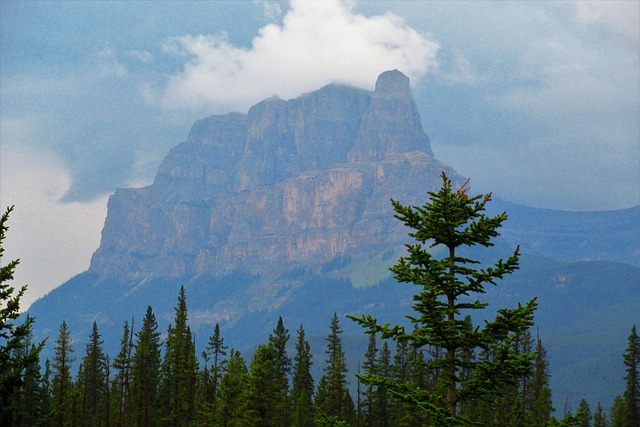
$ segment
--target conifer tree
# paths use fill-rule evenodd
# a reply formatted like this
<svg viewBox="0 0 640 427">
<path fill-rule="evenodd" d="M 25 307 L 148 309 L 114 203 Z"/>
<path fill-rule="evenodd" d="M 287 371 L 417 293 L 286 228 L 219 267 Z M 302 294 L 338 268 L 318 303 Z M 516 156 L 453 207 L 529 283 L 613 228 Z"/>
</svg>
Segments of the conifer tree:
<svg viewBox="0 0 640 427">
<path fill-rule="evenodd" d="M 239 426 L 247 426 L 252 425 L 247 415 L 249 411 L 249 399 L 247 391 L 249 384 L 249 375 L 245 360 L 238 351 L 231 348 L 226 371 L 221 380 L 220 389 L 220 406 L 219 425 L 224 427 Z"/>
<path fill-rule="evenodd" d="M 53 407 L 55 414 L 51 424 L 55 427 L 61 427 L 74 418 L 74 387 L 71 376 L 71 368 L 72 364 L 75 359 L 72 355 L 73 351 L 70 333 L 66 321 L 62 321 L 59 334 L 54 351 L 55 356 L 52 366 L 53 379 L 52 382 Z"/>
<path fill-rule="evenodd" d="M 623 398 L 619 395 L 614 398 L 614 400 L 610 410 L 610 420 L 609 427 L 627 427 L 629 426 L 625 423 L 626 419 L 625 403 Z"/>
<path fill-rule="evenodd" d="M 546 357 L 546 351 L 539 336 L 536 341 L 536 346 L 533 377 L 530 382 L 529 395 L 530 406 L 526 415 L 527 421 L 527 425 L 533 427 L 543 427 L 550 421 L 551 415 L 554 410 L 551 397 L 551 389 L 549 385 L 550 374 Z"/>
<path fill-rule="evenodd" d="M 135 347 L 131 372 L 131 399 L 133 407 L 134 425 L 142 427 L 151 427 L 158 424 L 158 406 L 157 397 L 161 363 L 160 336 L 156 319 L 151 306 L 148 305 L 141 329 L 136 335 Z"/>
<path fill-rule="evenodd" d="M 607 423 L 606 416 L 600 402 L 598 402 L 596 411 L 594 412 L 593 419 L 593 427 L 607 427 Z"/>
<path fill-rule="evenodd" d="M 15 349 L 12 353 L 12 358 L 20 360 L 25 360 L 24 368 L 20 387 L 16 387 L 9 399 L 10 417 L 7 413 L 7 418 L 0 417 L 0 425 L 9 425 L 17 427 L 28 427 L 36 425 L 42 425 L 48 422 L 50 409 L 48 395 L 47 397 L 48 390 L 41 372 L 39 360 L 28 357 L 29 353 L 33 351 L 36 346 L 30 343 L 30 337 L 24 347 Z"/>
<path fill-rule="evenodd" d="M 484 328 L 469 329 L 461 313 L 486 308 L 487 303 L 462 298 L 468 295 L 485 293 L 485 286 L 492 285 L 518 268 L 519 253 L 518 249 L 505 261 L 499 260 L 492 266 L 485 268 L 471 268 L 480 262 L 466 257 L 460 252 L 463 248 L 477 245 L 488 247 L 494 245 L 490 240 L 498 235 L 498 229 L 507 217 L 506 213 L 491 217 L 484 214 L 485 206 L 491 199 L 491 195 L 468 196 L 468 182 L 454 190 L 451 181 L 443 172 L 443 187 L 437 192 L 429 192 L 430 200 L 421 206 L 406 206 L 392 199 L 397 218 L 412 230 L 409 234 L 417 243 L 407 244 L 408 255 L 402 257 L 392 269 L 397 280 L 414 284 L 419 289 L 413 298 L 415 315 L 406 316 L 414 325 L 414 332 L 407 332 L 404 326 L 381 324 L 371 316 L 349 316 L 368 330 L 380 332 L 383 338 L 408 341 L 418 348 L 429 345 L 444 349 L 443 357 L 434 358 L 428 362 L 435 369 L 441 369 L 444 390 L 414 392 L 390 378 L 374 375 L 368 376 L 366 380 L 388 389 L 390 393 L 410 403 L 431 415 L 436 423 L 461 423 L 465 421 L 457 415 L 460 405 L 469 400 L 500 394 L 520 376 L 530 371 L 535 353 L 519 354 L 514 349 L 514 339 L 533 325 L 533 316 L 536 306 L 535 299 L 514 309 L 500 309 L 494 321 L 486 322 Z M 472 362 L 461 359 L 458 354 L 469 349 L 489 350 L 490 358 Z M 445 256 L 439 260 L 428 251 L 435 247 L 444 248 Z M 459 376 L 463 367 L 471 373 L 469 379 L 462 383 Z"/>
<path fill-rule="evenodd" d="M 302 323 L 298 330 L 296 345 L 296 354 L 294 358 L 292 394 L 293 412 L 292 427 L 303 427 L 312 425 L 315 414 L 312 401 L 314 390 L 314 384 L 310 369 L 312 364 L 312 355 L 310 346 L 305 337 L 305 333 Z"/>
<path fill-rule="evenodd" d="M 343 331 L 340 327 L 338 316 L 335 312 L 330 325 L 330 333 L 326 339 L 327 343 L 326 356 L 327 354 L 326 365 L 323 370 L 323 375 L 320 380 L 315 399 L 315 403 L 319 411 L 329 417 L 335 417 L 340 420 L 350 423 L 354 422 L 356 417 L 354 403 L 350 394 L 346 377 L 348 371 L 346 361 L 346 357 L 342 347 L 342 341 L 340 335 Z"/>
<path fill-rule="evenodd" d="M 280 403 L 280 387 L 277 362 L 277 356 L 275 348 L 271 345 L 261 344 L 257 349 L 250 365 L 250 372 L 248 393 L 250 405 L 250 410 L 248 414 L 253 425 L 268 426 L 278 426 L 283 425 L 275 418 L 283 415 L 277 410 Z"/>
<path fill-rule="evenodd" d="M 285 328 L 283 320 L 280 315 L 277 324 L 272 334 L 269 335 L 269 345 L 273 348 L 275 356 L 275 378 L 274 378 L 276 390 L 272 409 L 275 425 L 286 427 L 291 426 L 291 413 L 292 411 L 289 393 L 289 377 L 291 370 L 291 360 L 287 352 L 287 346 L 290 336 L 288 329 Z"/>
<path fill-rule="evenodd" d="M 13 206 L 7 208 L 0 218 L 0 424 L 5 420 L 10 420 L 16 409 L 13 407 L 12 396 L 15 398 L 24 385 L 26 369 L 39 363 L 39 354 L 45 342 L 35 345 L 31 345 L 30 340 L 34 318 L 28 315 L 22 325 L 15 325 L 14 321 L 20 316 L 20 300 L 27 289 L 27 285 L 22 286 L 14 295 L 15 288 L 8 283 L 13 280 L 15 269 L 21 260 L 17 259 L 4 264 L 2 260 L 5 249 L 3 243 L 9 229 L 7 222 Z"/>
<path fill-rule="evenodd" d="M 174 326 L 169 325 L 166 343 L 166 349 L 162 369 L 162 377 L 159 394 L 162 401 L 163 418 L 167 425 L 177 426 L 188 425 L 195 417 L 195 402 L 198 366 L 195 354 L 195 346 L 190 328 L 187 324 L 188 316 L 184 286 L 181 287 L 175 312 Z"/>
<path fill-rule="evenodd" d="M 377 423 L 375 419 L 376 394 L 377 388 L 372 383 L 365 384 L 365 387 L 363 393 L 363 398 L 361 402 L 359 418 L 362 422 L 362 426 L 369 427 L 376 425 Z M 365 359 L 362 366 L 366 374 L 378 374 L 377 354 L 378 352 L 375 333 L 369 334 L 369 341 L 365 355 Z"/>
<path fill-rule="evenodd" d="M 640 426 L 640 337 L 636 332 L 636 326 L 633 324 L 628 340 L 628 345 L 623 356 L 624 364 L 626 367 L 626 388 L 623 395 L 624 403 L 625 423 L 630 426 Z"/>
<path fill-rule="evenodd" d="M 99 425 L 99 421 L 104 420 L 106 414 L 104 410 L 107 403 L 106 396 L 105 384 L 107 380 L 106 375 L 106 358 L 102 346 L 103 342 L 100 335 L 96 321 L 94 321 L 91 333 L 86 348 L 86 353 L 81 362 L 81 367 L 78 374 L 78 385 L 81 401 L 80 419 L 83 425 Z"/>
<path fill-rule="evenodd" d="M 376 427 L 385 427 L 389 426 L 390 418 L 390 409 L 389 398 L 385 390 L 378 387 L 375 392 L 374 418 Z M 379 353 L 378 366 L 378 372 L 381 376 L 390 377 L 392 376 L 391 363 L 391 352 L 388 344 L 385 340 Z"/>
<path fill-rule="evenodd" d="M 224 340 L 221 334 L 219 324 L 215 323 L 214 332 L 209 339 L 207 348 L 203 353 L 203 357 L 205 361 L 202 384 L 202 405 L 201 416 L 206 424 L 215 424 L 218 417 L 218 392 L 221 379 L 225 371 L 227 360 L 225 359 L 227 346 L 224 344 Z M 211 361 L 211 367 L 209 372 L 209 361 Z"/>
<path fill-rule="evenodd" d="M 113 360 L 111 365 L 115 370 L 115 376 L 113 381 L 112 394 L 114 401 L 114 405 L 112 415 L 116 425 L 130 425 L 132 413 L 131 393 L 131 378 L 133 323 L 133 319 L 130 327 L 129 321 L 125 321 L 123 327 L 123 335 L 121 339 L 119 353 Z"/>
<path fill-rule="evenodd" d="M 576 420 L 578 424 L 578 427 L 591 427 L 591 413 L 590 408 L 587 401 L 583 398 L 580 402 L 578 407 L 578 411 L 576 413 Z"/>
</svg>

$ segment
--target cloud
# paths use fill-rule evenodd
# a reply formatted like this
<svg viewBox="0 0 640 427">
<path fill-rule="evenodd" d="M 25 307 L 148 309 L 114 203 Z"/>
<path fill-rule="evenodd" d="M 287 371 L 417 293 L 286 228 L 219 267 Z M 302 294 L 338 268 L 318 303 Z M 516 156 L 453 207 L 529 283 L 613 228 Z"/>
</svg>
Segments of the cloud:
<svg viewBox="0 0 640 427">
<path fill-rule="evenodd" d="M 127 57 L 132 58 L 143 63 L 151 63 L 153 60 L 153 54 L 147 51 L 135 50 L 128 50 L 125 54 Z"/>
<path fill-rule="evenodd" d="M 627 1 L 595 0 L 587 1 L 574 1 L 573 4 L 576 10 L 576 16 L 579 22 L 589 25 L 602 25 L 627 36 L 632 39 L 637 41 L 640 36 L 640 3 L 636 0 Z"/>
<path fill-rule="evenodd" d="M 155 94 L 158 102 L 166 108 L 198 109 L 209 108 L 216 110 L 233 108 L 245 109 L 259 100 L 276 94 L 284 98 L 290 98 L 332 82 L 372 88 L 378 74 L 384 70 L 397 68 L 416 80 L 438 67 L 436 56 L 439 48 L 438 44 L 412 28 L 408 27 L 400 17 L 390 13 L 369 17 L 353 13 L 352 7 L 346 2 L 337 0 L 311 2 L 291 1 L 290 9 L 284 17 L 281 25 L 271 24 L 262 27 L 249 48 L 241 48 L 230 44 L 224 35 L 190 35 L 175 38 L 165 45 L 165 52 L 175 54 L 184 61 L 182 70 L 170 77 L 161 91 Z"/>
<path fill-rule="evenodd" d="M 10 228 L 4 246 L 6 250 L 2 261 L 21 259 L 16 269 L 14 283 L 16 288 L 28 283 L 28 289 L 21 302 L 21 309 L 26 310 L 31 303 L 59 284 L 88 268 L 91 255 L 100 243 L 100 232 L 106 213 L 106 195 L 88 203 L 74 203 L 61 204 L 57 202 L 68 190 L 71 180 L 62 159 L 54 153 L 41 147 L 9 144 L 3 142 L 0 160 L 0 206 L 3 211 L 7 206 L 15 205 L 8 224 Z M 12 136 L 13 141 L 21 141 L 29 135 L 18 135 L 27 123 L 2 120 L 2 136 Z"/>
<path fill-rule="evenodd" d="M 102 77 L 114 77 L 123 78 L 128 76 L 128 71 L 124 65 L 119 59 L 115 51 L 112 47 L 108 46 L 104 48 L 93 57 L 93 61 L 98 70 L 98 75 Z"/>
</svg>

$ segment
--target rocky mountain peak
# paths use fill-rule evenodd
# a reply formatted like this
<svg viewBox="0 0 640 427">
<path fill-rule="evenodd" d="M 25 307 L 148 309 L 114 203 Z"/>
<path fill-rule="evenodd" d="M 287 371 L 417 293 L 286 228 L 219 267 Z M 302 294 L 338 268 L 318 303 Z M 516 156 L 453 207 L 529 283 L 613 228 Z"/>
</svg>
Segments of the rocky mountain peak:
<svg viewBox="0 0 640 427">
<path fill-rule="evenodd" d="M 408 101 L 413 101 L 409 78 L 401 72 L 396 69 L 381 73 L 377 79 L 374 92 L 373 97 L 379 99 L 405 99 Z"/>
<path fill-rule="evenodd" d="M 128 281 L 153 276 L 177 277 L 218 276 L 240 270 L 260 275 L 277 275 L 296 268 L 315 270 L 341 256 L 374 256 L 390 243 L 404 239 L 402 228 L 394 218 L 389 201 L 390 196 L 409 204 L 440 184 L 439 174 L 444 170 L 455 180 L 459 175 L 434 158 L 411 92 L 408 77 L 396 70 L 381 73 L 374 92 L 333 84 L 288 101 L 273 97 L 256 104 L 247 113 L 213 116 L 197 121 L 185 141 L 174 148 L 163 161 L 153 184 L 141 189 L 122 189 L 110 198 L 101 245 L 92 258 L 90 271 L 101 277 L 114 276 Z"/>
</svg>

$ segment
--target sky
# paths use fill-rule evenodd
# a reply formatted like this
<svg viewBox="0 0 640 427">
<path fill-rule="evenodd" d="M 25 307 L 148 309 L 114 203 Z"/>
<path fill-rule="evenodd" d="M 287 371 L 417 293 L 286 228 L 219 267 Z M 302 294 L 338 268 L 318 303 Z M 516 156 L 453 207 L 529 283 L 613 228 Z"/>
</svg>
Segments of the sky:
<svg viewBox="0 0 640 427">
<path fill-rule="evenodd" d="M 608 210 L 640 205 L 640 1 L 537 2 L 507 1 L 179 1 L 5 1 L 0 1 L 0 210 L 13 204 L 3 262 L 20 257 L 14 285 L 30 284 L 22 308 L 88 267 L 91 255 L 99 245 L 109 197 L 118 187 L 148 186 L 167 151 L 185 139 L 193 122 L 208 115 L 247 111 L 250 106 L 274 94 L 289 99 L 331 83 L 342 83 L 372 90 L 379 72 L 398 68 L 410 77 L 414 96 L 435 155 L 471 179 L 472 189 L 525 205 L 566 210 Z"/>
</svg>

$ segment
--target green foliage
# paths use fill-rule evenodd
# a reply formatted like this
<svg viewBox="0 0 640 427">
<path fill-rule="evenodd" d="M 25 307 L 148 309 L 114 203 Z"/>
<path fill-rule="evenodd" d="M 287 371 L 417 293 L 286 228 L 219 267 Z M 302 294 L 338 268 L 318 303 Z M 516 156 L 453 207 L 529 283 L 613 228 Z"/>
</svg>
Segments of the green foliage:
<svg viewBox="0 0 640 427">
<path fill-rule="evenodd" d="M 175 326 L 169 325 L 166 343 L 166 350 L 163 364 L 159 395 L 163 413 L 162 417 L 165 424 L 177 426 L 188 425 L 195 419 L 195 407 L 198 365 L 195 353 L 195 346 L 190 328 L 187 323 L 188 317 L 185 290 L 181 287 L 175 312 L 174 322 Z"/>
<path fill-rule="evenodd" d="M 505 261 L 499 260 L 492 266 L 485 268 L 471 268 L 480 262 L 461 256 L 459 252 L 460 247 L 479 245 L 487 247 L 494 245 L 490 240 L 498 235 L 498 229 L 507 217 L 506 213 L 491 217 L 484 215 L 485 206 L 491 199 L 491 195 L 469 197 L 467 183 L 457 190 L 453 189 L 450 179 L 443 173 L 443 187 L 437 192 L 429 192 L 430 200 L 422 206 L 405 206 L 392 199 L 396 218 L 412 230 L 409 234 L 417 243 L 406 244 L 408 253 L 391 269 L 398 281 L 412 283 L 419 289 L 413 298 L 415 315 L 406 316 L 414 325 L 413 332 L 407 332 L 403 326 L 378 323 L 371 315 L 349 316 L 371 333 L 379 332 L 383 338 L 390 338 L 398 342 L 405 341 L 417 349 L 430 346 L 444 351 L 427 361 L 427 369 L 437 373 L 439 378 L 432 388 L 411 390 L 411 386 L 388 377 L 374 374 L 365 376 L 363 380 L 384 388 L 395 397 L 425 411 L 437 423 L 464 422 L 457 412 L 464 403 L 476 399 L 485 399 L 501 394 L 508 387 L 516 384 L 518 378 L 530 372 L 535 354 L 531 352 L 517 352 L 517 339 L 531 327 L 536 306 L 535 299 L 514 309 L 500 308 L 494 321 L 486 321 L 483 329 L 470 327 L 469 321 L 462 317 L 463 312 L 484 309 L 488 304 L 468 299 L 474 294 L 483 294 L 487 285 L 496 285 L 497 281 L 518 268 L 518 249 Z M 434 258 L 429 249 L 443 246 L 445 255 L 442 259 Z M 476 360 L 470 357 L 475 349 L 484 350 L 486 357 Z"/>
<path fill-rule="evenodd" d="M 33 346 L 30 340 L 34 319 L 28 316 L 22 325 L 15 325 L 13 321 L 17 319 L 20 314 L 20 300 L 26 291 L 27 285 L 22 286 L 16 293 L 15 288 L 8 283 L 13 280 L 15 269 L 20 262 L 17 258 L 3 266 L 2 259 L 5 251 L 3 243 L 9 229 L 7 222 L 13 206 L 7 208 L 0 218 L 0 422 L 12 419 L 16 412 L 24 409 L 19 408 L 27 404 L 23 401 L 28 397 L 25 393 L 30 394 L 37 391 L 28 389 L 34 387 L 33 381 L 39 382 L 33 376 L 34 366 L 38 365 L 40 352 L 45 342 Z M 31 411 L 32 415 L 36 408 L 32 407 Z"/>
<path fill-rule="evenodd" d="M 289 377 L 291 370 L 291 360 L 288 356 L 287 351 L 287 345 L 290 337 L 288 329 L 285 328 L 281 315 L 273 332 L 269 337 L 269 346 L 273 349 L 275 356 L 274 362 L 275 374 L 274 379 L 275 391 L 274 400 L 271 409 L 274 425 L 286 427 L 291 425 L 292 406 L 289 397 Z"/>
<path fill-rule="evenodd" d="M 305 427 L 311 425 L 315 417 L 315 412 L 313 407 L 314 381 L 311 374 L 312 356 L 310 345 L 306 339 L 304 328 L 300 324 L 296 344 L 296 353 L 294 359 L 292 393 L 291 397 L 293 408 L 292 425 L 295 427 Z"/>
<path fill-rule="evenodd" d="M 160 378 L 161 356 L 160 345 L 160 334 L 155 316 L 151 306 L 148 306 L 141 329 L 136 335 L 135 348 L 131 370 L 131 398 L 135 425 L 143 427 L 151 427 L 158 424 L 158 386 Z"/>
<path fill-rule="evenodd" d="M 623 398 L 620 396 L 616 396 L 611 407 L 610 414 L 610 418 L 609 427 L 628 427 L 626 424 L 625 404 Z"/>
<path fill-rule="evenodd" d="M 80 397 L 80 420 L 83 425 L 99 425 L 101 420 L 105 419 L 107 411 L 106 407 L 109 403 L 107 397 L 107 376 L 106 369 L 107 359 L 102 347 L 103 342 L 99 333 L 97 324 L 94 320 L 92 331 L 86 349 L 86 353 L 81 362 L 81 366 L 78 375 L 77 387 Z"/>
<path fill-rule="evenodd" d="M 248 389 L 250 379 L 245 360 L 238 351 L 231 349 L 225 374 L 222 378 L 220 386 L 220 410 L 219 423 L 223 426 L 248 426 L 252 425 L 251 420 L 248 416 L 249 409 Z"/>
<path fill-rule="evenodd" d="M 125 321 L 123 327 L 123 334 L 120 343 L 120 351 L 111 364 L 115 371 L 115 376 L 113 380 L 113 402 L 112 417 L 116 424 L 130 425 L 132 421 L 131 382 L 131 374 L 133 339 L 133 319 L 130 326 L 128 321 Z"/>
<path fill-rule="evenodd" d="M 337 314 L 335 312 L 330 325 L 330 334 L 326 337 L 327 344 L 325 366 L 323 370 L 323 374 L 319 382 L 315 399 L 315 403 L 319 411 L 329 417 L 335 417 L 348 423 L 353 423 L 356 417 L 354 404 L 348 389 L 346 357 L 342 347 L 342 341 L 340 335 L 342 332 Z"/>
<path fill-rule="evenodd" d="M 635 325 L 634 324 L 628 337 L 628 345 L 624 354 L 623 359 L 627 374 L 625 375 L 626 385 L 624 393 L 624 402 L 625 422 L 631 426 L 636 426 L 640 425 L 640 336 L 637 334 Z"/>
<path fill-rule="evenodd" d="M 201 419 L 208 424 L 215 424 L 218 422 L 219 404 L 218 391 L 221 379 L 226 369 L 227 360 L 225 359 L 227 346 L 224 344 L 224 340 L 221 335 L 219 324 L 215 323 L 214 333 L 209 339 L 207 348 L 203 355 L 205 362 L 204 370 L 202 374 L 201 392 L 202 400 Z M 208 362 L 211 361 L 210 373 Z"/>
<path fill-rule="evenodd" d="M 60 327 L 59 335 L 54 349 L 55 355 L 52 367 L 53 371 L 52 390 L 52 403 L 55 414 L 51 425 L 55 427 L 60 427 L 72 422 L 75 417 L 75 409 L 74 404 L 76 399 L 74 387 L 71 375 L 71 365 L 76 358 L 72 357 L 73 349 L 71 345 L 72 341 L 68 327 L 64 320 Z"/>
<path fill-rule="evenodd" d="M 594 412 L 593 419 L 593 427 L 607 427 L 607 423 L 606 416 L 602 407 L 600 403 L 598 402 L 596 411 Z"/>
</svg>

